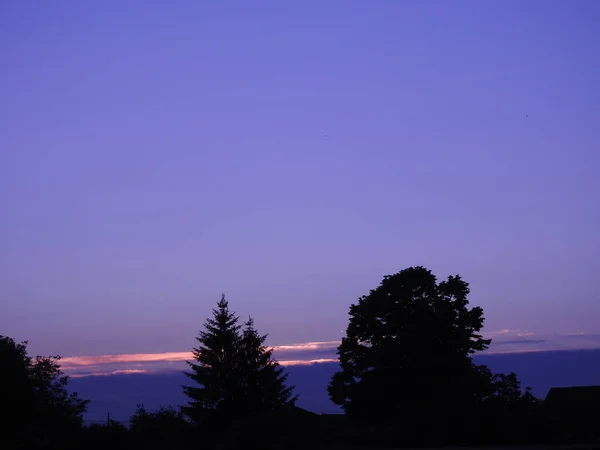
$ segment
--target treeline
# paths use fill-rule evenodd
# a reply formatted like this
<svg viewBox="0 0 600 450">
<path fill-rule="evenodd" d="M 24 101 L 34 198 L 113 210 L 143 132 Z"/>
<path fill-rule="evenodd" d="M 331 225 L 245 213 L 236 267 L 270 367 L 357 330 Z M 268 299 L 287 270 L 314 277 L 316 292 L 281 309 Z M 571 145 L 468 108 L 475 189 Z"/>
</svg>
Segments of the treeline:
<svg viewBox="0 0 600 450">
<path fill-rule="evenodd" d="M 429 269 L 411 267 L 384 278 L 379 286 L 350 306 L 348 327 L 338 350 L 340 367 L 328 386 L 330 399 L 343 408 L 344 415 L 319 415 L 297 408 L 294 387 L 287 384 L 287 375 L 265 344 L 266 336 L 257 331 L 251 318 L 242 324 L 223 296 L 199 333 L 187 374 L 190 384 L 182 387 L 189 400 L 185 406 L 148 411 L 141 404 L 131 418 L 129 428 L 115 422 L 84 427 L 82 420 L 88 401 L 66 391 L 68 379 L 60 370 L 58 356 L 29 358 L 25 344 L 0 336 L 1 388 L 3 417 L 0 449 L 140 448 L 223 448 L 236 449 L 426 447 L 456 445 L 510 445 L 589 442 L 599 436 L 600 425 L 595 417 L 560 417 L 523 387 L 515 374 L 494 374 L 485 366 L 474 364 L 473 355 L 487 349 L 491 342 L 480 334 L 484 321 L 482 308 L 468 306 L 469 285 L 456 275 L 439 282 Z"/>
</svg>

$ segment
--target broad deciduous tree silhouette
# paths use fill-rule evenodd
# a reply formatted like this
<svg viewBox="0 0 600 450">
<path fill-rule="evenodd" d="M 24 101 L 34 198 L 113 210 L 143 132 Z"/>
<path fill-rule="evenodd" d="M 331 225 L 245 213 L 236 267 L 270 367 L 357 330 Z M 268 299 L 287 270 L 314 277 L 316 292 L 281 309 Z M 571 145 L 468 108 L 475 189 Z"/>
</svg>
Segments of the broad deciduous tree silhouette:
<svg viewBox="0 0 600 450">
<path fill-rule="evenodd" d="M 66 389 L 68 379 L 59 368 L 59 356 L 42 357 L 38 356 L 33 358 L 27 355 L 27 342 L 17 343 L 11 337 L 0 336 L 0 396 L 2 403 L 5 433 L 0 437 L 0 442 L 5 441 L 42 448 L 53 445 L 68 434 L 76 431 L 82 426 L 82 416 L 89 402 L 78 397 L 77 393 L 68 393 Z"/>
<path fill-rule="evenodd" d="M 432 415 L 444 413 L 450 405 L 459 405 L 476 399 L 487 392 L 486 374 L 473 364 L 471 354 L 486 349 L 490 342 L 479 335 L 484 321 L 482 308 L 477 307 L 469 308 L 469 286 L 458 276 L 451 276 L 439 283 L 429 269 L 419 266 L 407 268 L 394 275 L 385 276 L 379 286 L 350 307 L 350 321 L 338 352 L 341 370 L 334 375 L 328 388 L 329 395 L 336 404 L 341 405 L 347 414 L 357 419 L 381 424 L 402 417 L 406 424 L 414 423 L 422 413 L 433 419 Z"/>
</svg>

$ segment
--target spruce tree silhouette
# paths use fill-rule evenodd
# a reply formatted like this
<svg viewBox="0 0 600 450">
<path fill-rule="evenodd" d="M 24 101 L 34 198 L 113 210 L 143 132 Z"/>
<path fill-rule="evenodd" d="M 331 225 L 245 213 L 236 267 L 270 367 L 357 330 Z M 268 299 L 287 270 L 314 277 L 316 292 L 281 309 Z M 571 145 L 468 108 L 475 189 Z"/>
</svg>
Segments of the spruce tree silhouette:
<svg viewBox="0 0 600 450">
<path fill-rule="evenodd" d="M 240 385 L 240 390 L 237 397 L 240 401 L 237 414 L 227 431 L 226 436 L 220 443 L 226 448 L 255 449 L 269 449 L 290 448 L 288 433 L 290 422 L 297 422 L 295 404 L 296 398 L 293 394 L 294 386 L 286 386 L 287 377 L 282 366 L 272 357 L 273 350 L 263 345 L 268 335 L 260 335 L 254 326 L 254 321 L 250 317 L 244 325 L 238 353 L 238 365 Z M 257 432 L 262 429 L 269 429 L 269 433 Z"/>
<path fill-rule="evenodd" d="M 286 386 L 287 376 L 284 372 L 284 368 L 272 357 L 273 349 L 267 348 L 264 344 L 268 335 L 259 335 L 254 326 L 253 320 L 250 316 L 248 320 L 244 325 L 243 335 L 240 344 L 239 360 L 244 403 L 245 415 L 268 413 L 289 405 L 294 405 L 297 398 L 293 394 L 294 386 Z"/>
<path fill-rule="evenodd" d="M 239 344 L 241 340 L 239 318 L 234 313 L 229 311 L 229 306 L 224 293 L 217 305 L 217 309 L 213 309 L 213 317 L 207 319 L 197 338 L 198 346 L 192 349 L 195 362 L 187 362 L 192 372 L 184 372 L 187 376 L 198 384 L 198 386 L 183 386 L 184 392 L 190 400 L 188 406 L 183 406 L 182 410 L 192 421 L 200 423 L 208 419 L 225 419 L 235 415 L 235 410 L 239 403 L 237 396 L 239 392 L 238 361 Z"/>
<path fill-rule="evenodd" d="M 213 317 L 208 319 L 196 339 L 200 345 L 192 350 L 195 362 L 187 362 L 193 371 L 186 373 L 188 377 L 196 382 L 199 386 L 184 386 L 184 391 L 190 400 L 188 406 L 182 407 L 182 411 L 191 419 L 212 431 L 235 424 L 236 432 L 243 433 L 249 418 L 261 417 L 277 411 L 286 406 L 293 406 L 296 400 L 293 394 L 293 387 L 286 385 L 287 375 L 279 364 L 273 357 L 272 350 L 264 345 L 267 336 L 258 334 L 251 317 L 244 325 L 244 329 L 238 323 L 240 318 L 230 311 L 228 302 L 223 295 L 213 312 Z"/>
</svg>

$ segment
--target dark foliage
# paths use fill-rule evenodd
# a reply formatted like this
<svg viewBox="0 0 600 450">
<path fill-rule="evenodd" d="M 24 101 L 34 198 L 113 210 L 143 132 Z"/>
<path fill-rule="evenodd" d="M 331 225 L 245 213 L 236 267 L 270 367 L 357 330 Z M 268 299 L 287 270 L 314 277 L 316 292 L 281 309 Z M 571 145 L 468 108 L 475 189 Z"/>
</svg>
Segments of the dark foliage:
<svg viewBox="0 0 600 450">
<path fill-rule="evenodd" d="M 131 448 L 128 429 L 123 425 L 114 421 L 110 421 L 106 424 L 93 424 L 85 428 L 81 433 L 81 446 L 84 448 L 92 448 L 118 450 L 125 450 Z"/>
<path fill-rule="evenodd" d="M 213 317 L 206 320 L 204 328 L 196 339 L 199 345 L 193 349 L 193 355 L 195 362 L 187 362 L 192 371 L 186 373 L 198 386 L 184 386 L 184 392 L 190 398 L 189 405 L 182 408 L 185 414 L 192 420 L 198 423 L 210 416 L 219 415 L 225 417 L 232 415 L 238 403 L 239 379 L 231 375 L 236 374 L 239 348 L 241 342 L 239 319 L 234 313 L 229 311 L 228 303 L 224 295 L 217 305 L 217 309 L 213 311 Z"/>
<path fill-rule="evenodd" d="M 279 364 L 272 356 L 272 350 L 264 345 L 267 335 L 259 335 L 254 326 L 253 320 L 250 318 L 245 324 L 239 350 L 240 395 L 244 400 L 242 407 L 246 416 L 263 414 L 278 410 L 289 404 L 294 404 L 297 398 L 293 396 L 293 386 L 286 386 L 287 375 Z"/>
<path fill-rule="evenodd" d="M 45 448 L 67 447 L 72 444 L 71 439 L 81 428 L 83 414 L 86 410 L 88 401 L 80 399 L 76 393 L 69 394 L 66 389 L 68 379 L 59 368 L 59 356 L 44 357 L 38 356 L 31 358 L 27 353 L 27 342 L 17 343 L 11 338 L 0 335 L 0 396 L 2 400 L 3 432 L 0 439 L 6 446 L 0 445 L 3 448 Z"/>
<path fill-rule="evenodd" d="M 494 375 L 484 366 L 474 365 L 472 358 L 473 353 L 487 349 L 491 341 L 483 338 L 480 333 L 484 320 L 482 308 L 476 307 L 469 308 L 469 286 L 458 276 L 452 276 L 438 283 L 432 272 L 421 266 L 411 267 L 391 276 L 385 276 L 381 284 L 350 307 L 350 320 L 346 333 L 338 350 L 341 368 L 333 377 L 328 389 L 331 399 L 342 407 L 355 424 L 376 431 L 378 438 L 396 445 L 439 445 L 462 442 L 469 433 L 477 439 L 479 429 L 487 423 L 476 425 L 482 413 L 488 419 L 505 425 L 536 402 L 528 392 L 523 392 L 515 375 Z"/>
<path fill-rule="evenodd" d="M 479 372 L 472 362 L 471 355 L 488 347 L 490 341 L 483 339 L 479 333 L 483 325 L 483 311 L 477 307 L 469 309 L 467 297 L 469 291 L 468 284 L 457 275 L 439 283 L 430 271 L 422 267 L 411 267 L 391 276 L 385 276 L 379 287 L 350 307 L 350 323 L 338 351 L 342 370 L 335 374 L 329 387 L 330 396 L 335 403 L 342 405 L 347 414 L 361 420 L 379 421 L 404 416 L 408 411 L 414 417 L 424 410 L 442 411 L 459 400 L 461 404 L 475 400 L 480 394 Z"/>
<path fill-rule="evenodd" d="M 482 308 L 469 308 L 467 283 L 456 275 L 438 283 L 433 273 L 422 267 L 411 267 L 384 279 L 379 287 L 350 307 L 350 324 L 338 350 L 341 370 L 334 375 L 328 388 L 331 399 L 344 408 L 346 415 L 317 415 L 296 407 L 292 387 L 287 385 L 287 375 L 265 345 L 266 335 L 259 334 L 250 318 L 242 327 L 223 296 L 199 335 L 188 377 L 197 384 L 183 389 L 191 401 L 179 411 L 167 406 L 151 412 L 140 404 L 126 427 L 116 422 L 84 427 L 81 420 L 88 402 L 65 390 L 68 380 L 61 371 L 58 356 L 30 358 L 24 344 L 0 335 L 0 396 L 3 412 L 0 446 L 3 450 L 106 448 L 115 449 L 286 449 L 438 447 L 456 445 L 590 444 L 600 442 L 600 386 L 553 389 L 545 402 L 535 398 L 527 387 L 523 388 L 516 374 L 494 374 L 487 366 L 473 364 L 472 355 L 487 348 L 490 343 L 479 334 L 484 321 Z"/>
<path fill-rule="evenodd" d="M 132 445 L 137 448 L 161 449 L 166 448 L 185 448 L 192 436 L 193 427 L 189 421 L 187 421 L 183 413 L 171 407 L 161 407 L 157 411 L 151 412 L 147 411 L 143 405 L 138 405 L 137 409 L 130 419 L 130 440 Z"/>
<path fill-rule="evenodd" d="M 283 373 L 283 368 L 272 358 L 272 350 L 263 345 L 267 335 L 260 335 L 255 328 L 251 317 L 245 324 L 244 329 L 238 324 L 239 318 L 230 309 L 227 301 L 223 295 L 213 313 L 213 317 L 207 320 L 197 339 L 199 346 L 193 349 L 194 362 L 187 362 L 193 371 L 186 373 L 198 386 L 184 386 L 184 391 L 190 399 L 189 405 L 182 408 L 185 414 L 193 421 L 213 430 L 250 415 L 260 415 L 275 411 L 288 404 L 294 404 L 293 387 L 286 386 L 287 375 Z"/>
</svg>

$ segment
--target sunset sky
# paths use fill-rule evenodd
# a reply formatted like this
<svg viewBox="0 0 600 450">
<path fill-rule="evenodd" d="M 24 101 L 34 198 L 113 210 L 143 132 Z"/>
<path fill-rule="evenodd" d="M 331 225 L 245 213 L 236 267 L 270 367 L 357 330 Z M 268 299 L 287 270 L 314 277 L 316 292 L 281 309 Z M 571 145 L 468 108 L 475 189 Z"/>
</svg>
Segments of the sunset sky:
<svg viewBox="0 0 600 450">
<path fill-rule="evenodd" d="M 197 333 L 224 291 L 239 316 L 251 314 L 282 362 L 330 360 L 347 324 L 349 305 L 378 285 L 383 276 L 413 265 L 424 265 L 441 278 L 458 273 L 471 284 L 471 303 L 485 308 L 485 334 L 496 339 L 491 351 L 503 352 L 600 347 L 600 175 L 600 1 L 514 0 L 242 1 L 12 1 L 0 3 L 0 334 L 29 341 L 31 353 L 64 355 L 63 366 L 75 374 L 182 367 Z"/>
</svg>

